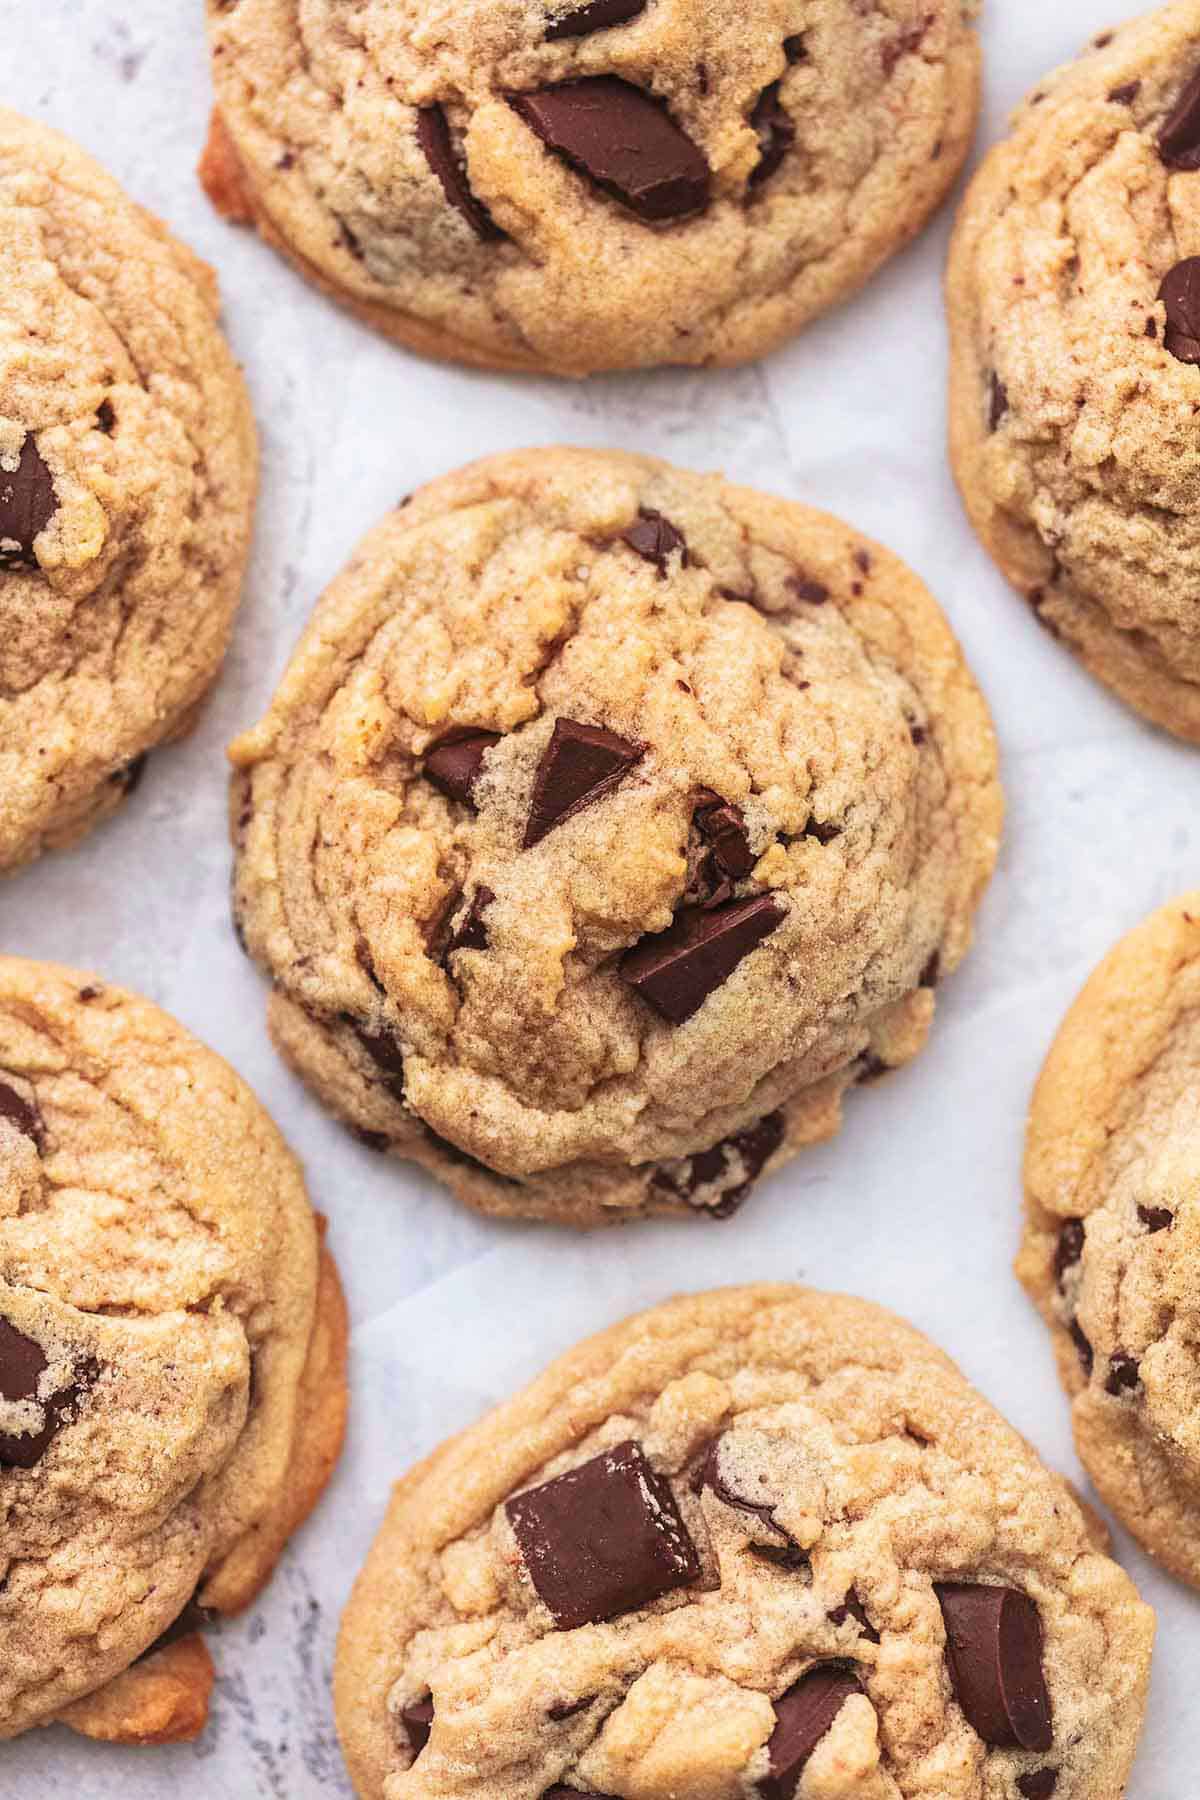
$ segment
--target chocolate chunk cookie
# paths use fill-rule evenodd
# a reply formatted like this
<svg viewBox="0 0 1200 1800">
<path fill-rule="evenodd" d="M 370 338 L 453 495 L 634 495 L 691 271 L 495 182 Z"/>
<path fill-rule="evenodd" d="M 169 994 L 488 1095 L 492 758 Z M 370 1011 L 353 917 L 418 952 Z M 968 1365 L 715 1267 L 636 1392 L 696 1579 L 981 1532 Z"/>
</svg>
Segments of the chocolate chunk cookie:
<svg viewBox="0 0 1200 1800">
<path fill-rule="evenodd" d="M 1011 137 L 990 154 L 971 186 L 955 234 L 947 282 L 952 345 L 951 446 L 954 466 L 971 518 L 984 543 L 1040 621 L 1113 690 L 1152 721 L 1187 739 L 1200 742 L 1200 511 L 1196 503 L 1196 415 L 1200 405 L 1200 236 L 1194 226 L 1200 194 L 1200 0 L 1183 0 L 1099 37 L 1078 61 L 1043 81 L 1015 117 Z"/>
<path fill-rule="evenodd" d="M 62 968 L 0 957 L 0 1739 L 57 1719 L 92 1737 L 137 1744 L 194 1737 L 204 1724 L 214 1667 L 197 1629 L 248 1604 L 270 1574 L 289 1535 L 317 1501 L 340 1450 L 345 1404 L 345 1315 L 339 1285 L 295 1161 L 254 1096 L 225 1064 L 150 1003 Z"/>
<path fill-rule="evenodd" d="M 418 351 L 485 367 L 578 374 L 621 366 L 734 363 L 758 356 L 858 287 L 920 228 L 952 184 L 964 158 L 977 111 L 978 46 L 962 0 L 760 0 L 717 8 L 707 0 L 469 0 L 431 7 L 426 0 L 206 0 L 217 106 L 201 173 L 218 208 L 257 227 L 312 279 L 378 329 Z"/>
<path fill-rule="evenodd" d="M 933 1012 L 933 983 L 960 961 L 995 854 L 1001 807 L 988 714 L 941 614 L 916 578 L 887 553 L 828 517 L 637 456 L 555 449 L 492 458 L 431 485 L 377 528 L 323 599 L 263 722 L 234 744 L 235 907 L 243 940 L 271 979 L 270 1023 L 279 1048 L 322 1098 L 372 1144 L 422 1161 L 479 1209 L 589 1223 L 652 1211 L 725 1217 L 764 1168 L 837 1127 L 844 1090 L 917 1052 Z"/>
<path fill-rule="evenodd" d="M 148 749 L 185 733 L 224 656 L 246 558 L 256 477 L 255 436 L 244 385 L 216 322 L 216 284 L 210 271 L 75 145 L 42 126 L 0 108 L 0 859 L 6 869 L 75 838 L 122 803 L 138 782 Z"/>
<path fill-rule="evenodd" d="M 757 1286 L 676 1299 L 576 1347 L 520 1395 L 438 1450 L 400 1482 L 343 1620 L 334 1678 L 338 1727 L 360 1800 L 606 1797 L 791 1800 L 1121 1800 L 1141 1723 L 1154 1618 L 1106 1552 L 1102 1530 L 941 1352 L 904 1322 L 865 1302 L 786 1286 Z"/>
<path fill-rule="evenodd" d="M 1173 1573 L 1200 1587 L 1200 1142 L 1197 1131 L 1200 1066 L 1200 892 L 1164 907 L 1121 941 L 1097 969 L 1068 1013 L 1042 1072 L 1031 1111 L 1025 1169 L 1028 1218 L 1017 1272 L 1052 1329 L 1062 1380 L 1070 1396 L 1077 1449 L 1099 1492 L 1130 1531 Z"/>
</svg>

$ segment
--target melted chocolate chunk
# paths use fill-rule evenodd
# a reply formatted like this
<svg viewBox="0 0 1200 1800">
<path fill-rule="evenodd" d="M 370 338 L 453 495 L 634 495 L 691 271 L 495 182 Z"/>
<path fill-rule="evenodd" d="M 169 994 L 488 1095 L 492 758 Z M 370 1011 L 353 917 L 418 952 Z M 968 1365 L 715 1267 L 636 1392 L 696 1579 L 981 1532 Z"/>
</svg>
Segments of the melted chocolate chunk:
<svg viewBox="0 0 1200 1800">
<path fill-rule="evenodd" d="M 1055 1251 L 1053 1267 L 1060 1290 L 1063 1285 L 1063 1278 L 1067 1271 L 1079 1263 L 1083 1252 L 1085 1240 L 1085 1229 L 1082 1219 L 1069 1219 L 1061 1226 Z"/>
<path fill-rule="evenodd" d="M 750 123 L 759 139 L 759 160 L 750 177 L 750 186 L 755 187 L 762 185 L 778 170 L 794 143 L 796 134 L 794 123 L 780 100 L 780 84 L 776 82 L 767 87 L 760 96 L 751 114 Z"/>
<path fill-rule="evenodd" d="M 1137 1210 L 1139 1220 L 1145 1225 L 1150 1233 L 1155 1233 L 1170 1228 L 1174 1221 L 1174 1215 L 1170 1210 L 1163 1208 L 1149 1208 L 1139 1204 Z"/>
<path fill-rule="evenodd" d="M 451 938 L 446 951 L 447 956 L 461 949 L 485 950 L 490 946 L 484 915 L 495 899 L 494 891 L 485 886 L 480 886 L 474 893 L 467 912 Z"/>
<path fill-rule="evenodd" d="M 1106 1392 L 1115 1397 L 1120 1397 L 1137 1390 L 1140 1384 L 1140 1366 L 1138 1360 L 1124 1351 L 1118 1349 L 1113 1352 L 1109 1360 L 1109 1372 L 1105 1382 Z"/>
<path fill-rule="evenodd" d="M 10 470 L 0 463 L 0 570 L 21 566 L 38 567 L 33 540 L 45 529 L 57 510 L 57 499 L 49 470 L 42 458 L 32 435 L 27 435 L 21 449 L 16 470 Z"/>
<path fill-rule="evenodd" d="M 1131 106 L 1136 99 L 1141 89 L 1141 80 L 1135 80 L 1110 90 L 1107 97 L 1109 102 L 1125 106 Z"/>
<path fill-rule="evenodd" d="M 402 1047 L 386 1026 L 379 1031 L 348 1014 L 342 1014 L 343 1021 L 350 1025 L 363 1049 L 384 1075 L 383 1084 L 397 1100 L 404 1097 L 404 1064 Z"/>
<path fill-rule="evenodd" d="M 175 1620 L 164 1629 L 138 1660 L 143 1660 L 178 1641 L 211 1628 L 220 1616 L 218 1610 L 200 1605 L 194 1592 Z"/>
<path fill-rule="evenodd" d="M 1018 1778 L 1017 1784 L 1018 1792 L 1027 1800 L 1049 1800 L 1054 1793 L 1057 1785 L 1057 1771 L 1048 1768 L 1028 1773 Z"/>
<path fill-rule="evenodd" d="M 638 1443 L 629 1440 L 571 1470 L 509 1500 L 505 1508 L 532 1585 L 561 1630 L 601 1622 L 645 1606 L 666 1593 L 696 1580 L 701 1570 L 695 1547 L 680 1517 L 669 1484 L 652 1469 Z"/>
<path fill-rule="evenodd" d="M 994 433 L 1009 410 L 1009 402 L 1007 388 L 994 371 L 989 378 L 989 399 L 988 416 L 989 430 Z"/>
<path fill-rule="evenodd" d="M 143 778 L 148 760 L 148 753 L 144 752 L 114 771 L 109 780 L 122 789 L 128 798 L 139 787 Z"/>
<path fill-rule="evenodd" d="M 793 1538 L 774 1518 L 777 1501 L 756 1499 L 753 1495 L 739 1491 L 730 1474 L 722 1465 L 722 1446 L 726 1439 L 724 1433 L 710 1447 L 702 1472 L 702 1485 L 708 1487 L 720 1501 L 734 1509 L 755 1516 L 769 1529 L 793 1548 L 798 1550 Z"/>
<path fill-rule="evenodd" d="M 732 880 L 743 879 L 754 867 L 755 858 L 751 850 L 743 813 L 739 807 L 705 790 L 694 816 L 699 830 L 712 847 L 712 856 L 722 873 Z"/>
<path fill-rule="evenodd" d="M 531 92 L 509 95 L 511 105 L 547 147 L 644 221 L 655 222 L 682 218 L 702 210 L 708 203 L 711 175 L 704 156 L 655 97 L 614 76 L 596 76 Z"/>
<path fill-rule="evenodd" d="M 958 1583 L 934 1584 L 946 1631 L 946 1660 L 957 1700 L 973 1729 L 989 1745 L 1046 1752 L 1053 1743 L 1050 1706 L 1042 1665 L 1043 1632 L 1037 1608 L 1025 1593 L 1006 1587 Z"/>
<path fill-rule="evenodd" d="M 1094 1366 L 1094 1354 L 1093 1347 L 1076 1320 L 1072 1319 L 1068 1327 L 1069 1332 L 1078 1354 L 1081 1366 L 1086 1377 L 1090 1379 Z"/>
<path fill-rule="evenodd" d="M 523 846 L 527 850 L 541 841 L 553 828 L 571 818 L 612 791 L 644 754 L 644 747 L 632 743 L 603 728 L 560 717 L 537 769 Z"/>
<path fill-rule="evenodd" d="M 620 974 L 666 1021 L 678 1025 L 689 1019 L 712 993 L 725 983 L 744 958 L 784 921 L 786 911 L 770 893 L 727 903 L 712 910 L 691 907 L 680 912 L 667 932 L 641 940 L 620 962 Z"/>
<path fill-rule="evenodd" d="M 561 1722 L 577 1715 L 588 1709 L 593 1703 L 596 1695 L 586 1695 L 574 1702 L 565 1702 L 551 1706 L 547 1710 L 547 1717 L 554 1722 Z"/>
<path fill-rule="evenodd" d="M 427 752 L 424 765 L 425 777 L 449 797 L 467 805 L 473 805 L 473 789 L 481 773 L 484 754 L 500 741 L 500 734 L 487 731 L 461 732 L 444 739 Z"/>
<path fill-rule="evenodd" d="M 44 1127 L 35 1102 L 28 1101 L 4 1081 L 0 1079 L 0 1118 L 6 1119 L 41 1150 L 44 1139 Z"/>
<path fill-rule="evenodd" d="M 800 600 L 810 604 L 826 604 L 830 598 L 830 591 L 828 587 L 802 574 L 798 573 L 788 578 L 786 585 L 793 594 Z"/>
<path fill-rule="evenodd" d="M 548 41 L 585 35 L 627 22 L 644 11 L 648 0 L 590 0 L 590 2 L 554 19 L 548 24 L 544 35 Z"/>
<path fill-rule="evenodd" d="M 446 200 L 464 219 L 481 241 L 497 241 L 506 236 L 496 225 L 486 207 L 471 190 L 465 166 L 455 148 L 444 109 L 439 103 L 419 109 L 417 119 L 418 142 L 429 166 L 441 185 Z"/>
<path fill-rule="evenodd" d="M 666 579 L 668 560 L 676 550 L 680 551 L 683 565 L 687 565 L 688 555 L 685 537 L 664 515 L 652 509 L 640 508 L 637 521 L 620 535 L 622 540 L 643 559 L 656 565 L 660 579 Z"/>
<path fill-rule="evenodd" d="M 1200 363 L 1200 257 L 1189 257 L 1175 265 L 1164 278 L 1157 295 L 1166 311 L 1166 326 L 1163 340 L 1165 348 L 1175 359 L 1188 364 Z"/>
<path fill-rule="evenodd" d="M 793 1800 L 804 1766 L 850 1697 L 864 1692 L 854 1672 L 840 1665 L 819 1665 L 809 1671 L 774 1704 L 776 1724 L 768 1743 L 769 1776 L 758 1785 L 763 1800 Z"/>
<path fill-rule="evenodd" d="M 1200 69 L 1187 80 L 1180 93 L 1175 105 L 1160 128 L 1158 139 L 1158 146 L 1161 159 L 1168 168 L 1192 172 L 1200 167 Z"/>
<path fill-rule="evenodd" d="M 793 65 L 806 59 L 807 53 L 803 35 L 798 33 L 783 40 L 783 47 L 786 59 L 789 64 Z"/>
<path fill-rule="evenodd" d="M 940 950 L 934 950 L 921 972 L 919 979 L 919 986 L 933 990 L 937 987 L 940 977 L 940 969 L 941 963 Z"/>
<path fill-rule="evenodd" d="M 435 1715 L 435 1710 L 431 1695 L 403 1707 L 400 1714 L 414 1757 L 418 1756 L 428 1743 Z"/>
<path fill-rule="evenodd" d="M 755 1125 L 732 1135 L 711 1148 L 673 1165 L 665 1165 L 656 1172 L 651 1185 L 670 1192 L 689 1203 L 700 1188 L 720 1187 L 726 1177 L 733 1175 L 733 1183 L 714 1204 L 697 1203 L 696 1210 L 718 1219 L 728 1218 L 741 1207 L 765 1164 L 783 1141 L 785 1126 L 784 1113 L 778 1111 L 766 1116 Z M 742 1173 L 735 1174 L 731 1165 L 735 1156 L 740 1157 Z"/>
<path fill-rule="evenodd" d="M 848 1618 L 852 1618 L 858 1623 L 862 1635 L 869 1641 L 875 1644 L 880 1644 L 880 1635 L 872 1626 L 855 1590 L 850 1588 L 841 1605 L 828 1614 L 829 1621 L 839 1626 L 845 1623 Z"/>
<path fill-rule="evenodd" d="M 81 1393 L 99 1374 L 99 1365 L 89 1359 L 76 1368 L 73 1380 L 42 1403 L 44 1422 L 38 1430 L 22 1433 L 0 1433 L 0 1468 L 11 1467 L 29 1470 L 39 1462 L 58 1431 L 72 1414 Z M 0 1399 L 11 1402 L 37 1401 L 39 1380 L 47 1365 L 47 1359 L 39 1344 L 0 1316 Z"/>
</svg>

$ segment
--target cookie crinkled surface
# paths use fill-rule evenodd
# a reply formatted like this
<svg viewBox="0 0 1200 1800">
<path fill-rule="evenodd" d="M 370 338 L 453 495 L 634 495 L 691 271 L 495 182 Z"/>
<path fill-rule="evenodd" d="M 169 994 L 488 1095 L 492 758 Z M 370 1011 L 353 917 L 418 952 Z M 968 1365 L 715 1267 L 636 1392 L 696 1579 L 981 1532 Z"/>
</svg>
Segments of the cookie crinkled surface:
<svg viewBox="0 0 1200 1800">
<path fill-rule="evenodd" d="M 373 1145 L 421 1160 L 478 1209 L 587 1224 L 653 1212 L 726 1216 L 763 1168 L 837 1128 L 844 1091 L 909 1059 L 925 1040 L 937 982 L 960 962 L 995 855 L 1002 809 L 988 712 L 942 614 L 911 571 L 846 526 L 814 511 L 631 455 L 552 449 L 495 457 L 426 487 L 370 535 L 322 599 L 263 721 L 234 744 L 235 915 L 245 946 L 272 978 L 269 1018 L 279 1048 L 325 1101 Z"/>
<path fill-rule="evenodd" d="M 148 750 L 187 731 L 222 659 L 240 592 L 256 485 L 256 439 L 244 384 L 217 323 L 214 275 L 75 144 L 45 127 L 0 108 L 0 870 L 72 840 L 118 806 L 136 784 Z"/>
<path fill-rule="evenodd" d="M 314 1505 L 338 1456 L 344 1419 L 346 1323 L 340 1288 L 296 1163 L 264 1110 L 230 1068 L 150 1003 L 62 968 L 0 957 L 0 1739 L 59 1718 L 89 1736 L 139 1744 L 194 1736 L 204 1723 L 213 1665 L 193 1623 L 245 1607 L 268 1577 L 288 1536 Z"/>
<path fill-rule="evenodd" d="M 926 1338 L 892 1315 L 862 1301 L 781 1285 L 681 1297 L 606 1331 L 565 1355 L 523 1393 L 438 1450 L 400 1482 L 343 1620 L 334 1682 L 339 1728 L 360 1800 L 539 1800 L 582 1793 L 620 1800 L 745 1800 L 1029 1800 L 1120 1800 L 1144 1706 L 1154 1619 L 1068 1489 Z"/>
<path fill-rule="evenodd" d="M 1195 433 L 1200 394 L 1200 96 L 1200 3 L 1178 2 L 1100 34 L 1080 57 L 1040 83 L 1014 117 L 1011 137 L 990 152 L 969 189 L 955 233 L 947 280 L 951 334 L 951 452 L 968 511 L 985 546 L 1046 627 L 1080 657 L 1092 673 L 1153 722 L 1191 741 L 1200 741 L 1200 455 Z"/>
<path fill-rule="evenodd" d="M 1096 969 L 1064 1021 L 1038 1082 L 1030 1115 L 1025 1168 L 1028 1219 L 1017 1271 L 1051 1328 L 1081 1458 L 1106 1503 L 1165 1568 L 1200 1587 L 1200 1106 L 1200 893 L 1191 893 L 1154 914 L 1119 943 Z"/>
<path fill-rule="evenodd" d="M 570 373 L 658 363 L 733 363 L 758 356 L 854 289 L 918 230 L 954 181 L 968 146 L 978 106 L 978 44 L 962 0 L 756 0 L 736 8 L 703 0 L 352 0 L 207 1 L 217 110 L 202 170 L 215 202 L 230 215 L 252 220 L 312 278 L 381 330 L 420 351 L 496 368 Z"/>
</svg>

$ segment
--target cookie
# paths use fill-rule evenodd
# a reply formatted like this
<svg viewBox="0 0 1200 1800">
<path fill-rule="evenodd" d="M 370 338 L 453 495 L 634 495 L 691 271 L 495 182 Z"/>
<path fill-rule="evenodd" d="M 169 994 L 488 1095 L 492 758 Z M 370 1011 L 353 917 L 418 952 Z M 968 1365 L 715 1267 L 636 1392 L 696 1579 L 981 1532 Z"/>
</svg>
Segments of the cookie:
<svg viewBox="0 0 1200 1800">
<path fill-rule="evenodd" d="M 479 366 L 569 374 L 657 364 L 732 364 L 759 356 L 854 290 L 919 230 L 956 178 L 974 128 L 978 99 L 978 42 L 961 0 L 756 0 L 735 9 L 695 0 L 477 0 L 433 7 L 417 0 L 314 0 L 300 9 L 284 0 L 206 0 L 217 106 L 200 173 L 223 213 L 254 224 L 310 278 L 373 326 L 414 350 Z"/>
<path fill-rule="evenodd" d="M 1144 1704 L 1154 1616 L 1106 1553 L 1103 1531 L 942 1353 L 910 1326 L 866 1301 L 765 1284 L 676 1299 L 604 1332 L 562 1357 L 526 1391 L 438 1450 L 400 1481 L 343 1619 L 334 1677 L 338 1727 L 360 1800 L 591 1795 L 629 1800 L 900 1800 L 1119 1800 L 1132 1759 Z"/>
<path fill-rule="evenodd" d="M 1200 1150 L 1197 1139 L 1197 1089 L 1200 1060 L 1200 892 L 1162 908 L 1121 941 L 1096 970 L 1065 1018 L 1038 1082 L 1030 1115 L 1025 1163 L 1026 1229 L 1016 1270 L 1052 1331 L 1062 1381 L 1070 1397 L 1078 1453 L 1102 1497 L 1134 1536 L 1175 1575 L 1200 1587 L 1200 1244 Z"/>
<path fill-rule="evenodd" d="M 497 456 L 431 484 L 371 533 L 321 601 L 263 721 L 232 746 L 236 927 L 271 980 L 270 1025 L 279 1048 L 317 1094 L 371 1145 L 421 1161 L 479 1210 L 588 1224 L 653 1212 L 722 1218 L 738 1207 L 757 1173 L 838 1126 L 844 1090 L 910 1058 L 925 1039 L 938 978 L 960 962 L 995 854 L 1001 807 L 988 713 L 942 615 L 918 579 L 888 553 L 830 517 L 635 455 L 558 449 Z"/>
<path fill-rule="evenodd" d="M 1200 0 L 1183 0 L 1098 37 L 1081 59 L 1042 82 L 1015 116 L 1011 137 L 989 155 L 970 187 L 954 237 L 947 282 L 951 336 L 951 453 L 967 508 L 984 545 L 1045 627 L 1079 656 L 1090 671 L 1148 719 L 1186 739 L 1200 741 L 1200 531 L 1196 499 L 1195 419 L 1200 392 Z"/>
<path fill-rule="evenodd" d="M 339 1284 L 296 1163 L 258 1101 L 230 1068 L 149 1002 L 62 968 L 0 957 L 0 1739 L 57 1719 L 90 1736 L 133 1744 L 193 1737 L 204 1724 L 214 1668 L 197 1630 L 247 1605 L 270 1575 L 288 1537 L 315 1504 L 339 1454 L 345 1410 L 346 1319 Z"/>
<path fill-rule="evenodd" d="M 0 745 L 0 868 L 10 868 L 76 838 L 123 802 L 141 777 L 147 751 L 188 731 L 223 658 L 247 556 L 256 477 L 255 434 L 244 385 L 217 323 L 217 293 L 214 275 L 79 148 L 52 131 L 0 107 Z"/>
</svg>

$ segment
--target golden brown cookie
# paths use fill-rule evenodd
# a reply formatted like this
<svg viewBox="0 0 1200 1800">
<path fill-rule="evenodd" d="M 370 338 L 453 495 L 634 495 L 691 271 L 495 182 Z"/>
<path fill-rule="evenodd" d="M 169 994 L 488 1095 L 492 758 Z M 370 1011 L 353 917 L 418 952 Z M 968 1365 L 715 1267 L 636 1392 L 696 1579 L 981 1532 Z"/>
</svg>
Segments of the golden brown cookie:
<svg viewBox="0 0 1200 1800">
<path fill-rule="evenodd" d="M 399 1483 L 343 1620 L 334 1678 L 339 1730 L 360 1800 L 567 1800 L 578 1793 L 619 1800 L 1041 1800 L 1120 1800 L 1135 1749 L 1144 1703 L 1154 1620 L 1066 1487 L 925 1337 L 875 1305 L 797 1287 L 757 1285 L 676 1299 L 600 1334 L 555 1362 L 529 1389 L 438 1450 Z"/>
<path fill-rule="evenodd" d="M 315 1504 L 339 1454 L 345 1414 L 346 1316 L 339 1283 L 296 1163 L 261 1106 L 232 1070 L 149 1002 L 54 966 L 0 957 L 0 1739 L 57 1718 L 87 1735 L 130 1744 L 194 1737 L 204 1724 L 214 1669 L 196 1628 L 247 1605 L 270 1575 L 287 1538 Z"/>
<path fill-rule="evenodd" d="M 120 804 L 137 782 L 149 749 L 187 732 L 224 656 L 246 561 L 256 480 L 255 434 L 244 385 L 217 323 L 217 287 L 212 273 L 70 140 L 0 108 L 0 870 L 75 838 Z"/>
<path fill-rule="evenodd" d="M 245 946 L 273 981 L 268 1016 L 277 1045 L 320 1097 L 372 1145 L 422 1161 L 479 1210 L 589 1224 L 657 1212 L 726 1217 L 761 1170 L 838 1127 L 843 1092 L 916 1054 L 932 1018 L 935 983 L 960 962 L 995 855 L 1001 808 L 989 715 L 944 619 L 920 581 L 888 553 L 830 517 L 635 455 L 557 449 L 495 457 L 430 485 L 376 528 L 323 598 L 263 721 L 234 744 L 235 911 Z"/>
<path fill-rule="evenodd" d="M 1103 1499 L 1147 1549 L 1175 1574 L 1200 1587 L 1200 893 L 1191 894 L 1157 912 L 1122 940 L 1095 971 L 1065 1019 L 1038 1082 L 1030 1116 L 1025 1167 L 1028 1216 L 1017 1272 L 1053 1331 L 1060 1372 L 1069 1396 L 1078 1451 Z"/>
<path fill-rule="evenodd" d="M 991 152 L 971 185 L 956 228 L 947 278 L 952 346 L 950 416 L 952 461 L 968 510 L 983 543 L 1044 625 L 1079 656 L 1091 672 L 1152 721 L 1189 740 L 1200 741 L 1200 532 L 1195 422 L 1200 396 L 1200 0 L 1178 2 L 1098 36 L 1079 59 L 1042 82 L 1014 117 L 1011 137 Z"/>
<path fill-rule="evenodd" d="M 858 287 L 921 227 L 955 180 L 976 122 L 979 54 L 968 5 L 949 0 L 756 0 L 736 8 L 677 0 L 315 0 L 300 9 L 284 0 L 206 0 L 217 106 L 201 172 L 215 204 L 230 217 L 251 221 L 307 275 L 376 328 L 419 351 L 485 367 L 575 374 L 629 365 L 735 363 L 760 355 Z"/>
</svg>

